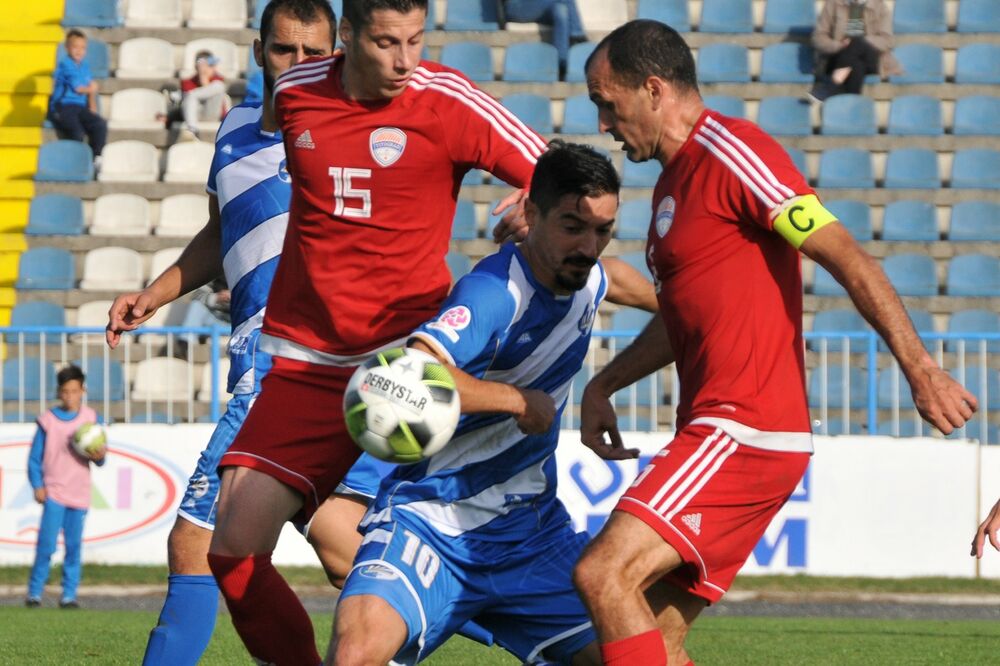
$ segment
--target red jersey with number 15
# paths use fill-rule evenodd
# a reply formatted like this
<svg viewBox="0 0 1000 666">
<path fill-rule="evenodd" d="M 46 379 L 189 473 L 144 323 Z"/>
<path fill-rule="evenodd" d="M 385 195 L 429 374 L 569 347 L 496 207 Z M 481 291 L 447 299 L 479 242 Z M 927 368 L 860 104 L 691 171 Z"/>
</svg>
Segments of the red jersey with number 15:
<svg viewBox="0 0 1000 666">
<path fill-rule="evenodd" d="M 544 151 L 547 143 L 457 71 L 431 62 L 421 62 L 403 94 L 393 99 L 373 102 L 349 100 L 342 87 L 343 57 L 306 60 L 281 76 L 275 84 L 276 116 L 283 135 L 292 189 L 290 216 L 282 253 L 269 298 L 263 325 L 272 352 L 322 363 L 342 363 L 402 338 L 434 314 L 451 286 L 445 261 L 461 178 L 472 167 L 487 170 L 515 187 L 528 187 L 537 157 Z"/>
</svg>

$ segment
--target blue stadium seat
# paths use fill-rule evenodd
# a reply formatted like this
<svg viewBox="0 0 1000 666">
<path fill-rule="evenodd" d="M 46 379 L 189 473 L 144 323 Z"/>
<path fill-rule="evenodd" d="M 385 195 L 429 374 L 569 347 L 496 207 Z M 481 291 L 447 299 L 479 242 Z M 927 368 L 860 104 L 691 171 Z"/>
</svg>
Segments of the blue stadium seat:
<svg viewBox="0 0 1000 666">
<path fill-rule="evenodd" d="M 30 206 L 28 226 L 25 230 L 25 235 L 79 235 L 83 233 L 84 223 L 83 203 L 79 197 L 57 193 L 37 195 L 31 202 Z"/>
<path fill-rule="evenodd" d="M 646 240 L 652 216 L 649 201 L 642 199 L 633 199 L 623 203 L 619 209 L 616 237 L 622 240 Z"/>
<path fill-rule="evenodd" d="M 243 102 L 247 104 L 254 104 L 258 105 L 263 103 L 264 85 L 262 70 L 258 68 L 256 71 L 248 73 L 246 83 L 245 94 Z"/>
<path fill-rule="evenodd" d="M 1000 189 L 1000 151 L 988 149 L 968 149 L 956 151 L 953 161 L 951 183 L 951 188 L 976 189 Z"/>
<path fill-rule="evenodd" d="M 942 0 L 906 0 L 905 7 L 900 6 L 899 11 L 895 11 L 893 15 L 893 32 L 897 34 L 930 33 L 943 33 L 947 31 L 944 8 L 945 4 Z"/>
<path fill-rule="evenodd" d="M 89 182 L 94 178 L 93 154 L 89 146 L 82 142 L 70 140 L 58 140 L 41 145 L 38 155 L 38 164 L 34 180 L 48 182 Z"/>
<path fill-rule="evenodd" d="M 810 408 L 818 408 L 822 406 L 824 382 L 825 380 L 827 408 L 840 409 L 847 407 L 853 409 L 860 409 L 866 405 L 867 393 L 867 376 L 859 367 L 849 367 L 846 386 L 842 365 L 836 364 L 831 364 L 827 366 L 825 379 L 822 368 L 814 368 L 811 372 L 808 392 Z M 844 398 L 845 387 L 848 395 L 846 402 Z"/>
<path fill-rule="evenodd" d="M 899 409 L 911 409 L 915 408 L 908 382 L 902 372 L 895 368 L 891 367 L 880 370 L 877 377 L 877 406 L 881 409 L 891 409 L 895 403 Z"/>
<path fill-rule="evenodd" d="M 500 29 L 497 21 L 496 6 L 495 0 L 450 0 L 447 4 L 445 19 L 443 27 L 447 31 L 494 31 Z"/>
<path fill-rule="evenodd" d="M 971 96 L 959 98 L 956 102 L 954 111 L 953 130 L 954 135 L 979 135 L 1000 136 L 1000 97 L 982 95 L 984 96 Z"/>
<path fill-rule="evenodd" d="M 907 308 L 907 313 L 918 335 L 931 334 L 935 333 L 934 318 L 932 314 L 927 310 L 912 308 Z M 924 339 L 923 343 L 928 352 L 933 353 L 937 343 L 934 341 Z M 888 345 L 879 337 L 877 348 L 879 352 L 885 352 L 889 351 Z"/>
<path fill-rule="evenodd" d="M 61 25 L 65 27 L 86 27 L 109 28 L 120 26 L 123 22 L 118 12 L 118 0 L 66 0 L 64 13 Z"/>
<path fill-rule="evenodd" d="M 931 427 L 927 424 L 922 422 L 918 433 L 918 428 L 912 418 L 900 418 L 899 423 L 893 423 L 890 419 L 882 420 L 878 425 L 876 434 L 880 436 L 887 436 L 908 438 L 915 437 L 929 436 L 933 431 Z M 908 386 L 903 379 L 904 385 Z"/>
<path fill-rule="evenodd" d="M 702 11 L 699 24 L 699 31 L 705 33 L 727 33 L 732 34 L 753 33 L 752 3 L 741 0 L 702 0 Z"/>
<path fill-rule="evenodd" d="M 810 0 L 768 0 L 765 8 L 763 28 L 763 32 L 767 34 L 779 34 L 786 33 L 806 35 L 812 32 L 816 20 L 814 2 Z"/>
<path fill-rule="evenodd" d="M 484 184 L 484 175 L 482 171 L 473 169 L 464 174 L 461 184 L 463 186 L 475 186 Z"/>
<path fill-rule="evenodd" d="M 554 45 L 538 42 L 529 42 L 507 45 L 504 63 L 503 80 L 510 82 L 555 82 L 559 79 L 558 60 L 558 54 Z"/>
<path fill-rule="evenodd" d="M 958 335 L 973 335 L 987 333 L 1000 333 L 1000 313 L 983 309 L 959 310 L 951 315 L 946 332 Z M 1000 352 L 1000 339 L 986 342 L 987 353 L 994 354 Z M 966 352 L 977 352 L 979 348 L 979 343 L 973 339 L 966 339 L 965 344 Z M 959 351 L 959 341 L 946 341 L 945 350 L 951 352 Z"/>
<path fill-rule="evenodd" d="M 842 188 L 874 188 L 874 178 L 871 157 L 867 151 L 855 148 L 835 148 L 824 151 L 820 158 L 818 181 L 819 187 Z"/>
<path fill-rule="evenodd" d="M 87 45 L 87 52 L 84 58 L 84 62 L 89 66 L 93 79 L 104 79 L 110 77 L 110 65 L 109 46 L 103 41 L 96 38 L 88 38 Z M 57 47 L 57 60 L 66 54 L 65 45 L 61 42 Z"/>
<path fill-rule="evenodd" d="M 548 97 L 527 93 L 517 93 L 505 96 L 502 100 L 502 104 L 526 124 L 540 134 L 550 134 L 554 133 L 550 101 Z"/>
<path fill-rule="evenodd" d="M 983 201 L 963 201 L 952 205 L 948 239 L 954 242 L 969 241 L 992 242 L 1000 242 L 1000 204 Z"/>
<path fill-rule="evenodd" d="M 925 201 L 913 200 L 900 200 L 889 203 L 885 208 L 883 220 L 882 240 L 891 241 L 933 242 L 940 239 L 936 218 L 936 213 L 934 205 Z"/>
<path fill-rule="evenodd" d="M 958 10 L 957 29 L 958 33 L 993 33 L 1000 32 L 1000 7 L 995 0 L 961 0 Z"/>
<path fill-rule="evenodd" d="M 915 44 L 904 44 L 896 47 L 893 52 L 903 68 L 903 73 L 890 76 L 890 82 L 900 84 L 942 83 L 945 81 L 943 62 L 943 53 L 940 47 L 928 44 L 917 43 Z"/>
<path fill-rule="evenodd" d="M 919 148 L 903 148 L 890 151 L 887 157 L 884 184 L 885 188 L 936 189 L 942 185 L 938 169 L 937 154 L 935 150 Z"/>
<path fill-rule="evenodd" d="M 74 360 L 74 364 L 83 369 L 86 375 L 87 393 L 88 401 L 93 405 L 99 405 L 105 398 L 105 390 L 108 394 L 108 401 L 122 401 L 125 397 L 125 375 L 122 363 L 114 359 L 109 360 L 107 368 L 104 367 L 103 359 L 97 358 L 91 358 L 85 367 L 82 360 Z"/>
<path fill-rule="evenodd" d="M 841 284 L 835 280 L 831 274 L 826 269 L 819 265 L 816 265 L 812 285 L 812 294 L 819 296 L 846 296 L 847 292 Z"/>
<path fill-rule="evenodd" d="M 942 111 L 940 101 L 933 97 L 922 95 L 899 96 L 893 99 L 890 108 L 887 132 L 891 135 L 912 135 L 937 136 L 943 133 Z"/>
<path fill-rule="evenodd" d="M 843 94 L 830 97 L 822 105 L 822 116 L 821 133 L 825 135 L 861 136 L 869 136 L 877 133 L 877 127 L 874 101 L 870 98 L 862 95 L 848 94 Z"/>
<path fill-rule="evenodd" d="M 565 81 L 573 83 L 586 82 L 585 69 L 586 62 L 590 55 L 596 47 L 597 42 L 581 42 L 570 47 L 567 59 L 567 68 L 565 76 Z"/>
<path fill-rule="evenodd" d="M 565 99 L 564 114 L 561 130 L 563 134 L 598 134 L 598 115 L 597 108 L 587 95 L 577 95 Z"/>
<path fill-rule="evenodd" d="M 808 136 L 812 134 L 812 128 L 810 114 L 810 104 L 799 97 L 765 97 L 760 100 L 758 113 L 757 124 L 768 133 L 779 136 Z"/>
<path fill-rule="evenodd" d="M 455 214 L 453 218 L 452 234 L 451 237 L 456 240 L 470 240 L 478 238 L 478 234 L 475 211 L 475 207 L 472 201 L 465 199 L 459 199 L 457 203 Z"/>
<path fill-rule="evenodd" d="M 56 373 L 54 365 L 49 361 L 42 362 L 40 358 L 27 356 L 22 359 L 10 358 L 4 361 L 2 365 L 2 394 L 4 400 L 17 400 L 22 397 L 25 401 L 49 400 L 55 399 L 56 394 Z"/>
<path fill-rule="evenodd" d="M 899 254 L 886 257 L 881 263 L 888 278 L 899 294 L 903 296 L 934 296 L 938 294 L 938 283 L 934 259 L 925 254 Z"/>
<path fill-rule="evenodd" d="M 867 342 L 861 339 L 847 340 L 834 336 L 838 334 L 867 332 L 869 328 L 864 319 L 855 309 L 844 309 L 822 310 L 815 314 L 811 331 L 815 333 L 832 336 L 825 338 L 827 352 L 841 352 L 848 347 L 855 352 L 865 352 L 867 348 Z M 807 347 L 814 351 L 822 350 L 822 340 L 811 339 L 807 343 Z"/>
<path fill-rule="evenodd" d="M 490 47 L 483 43 L 471 42 L 457 42 L 445 44 L 441 50 L 440 63 L 458 69 L 473 81 L 490 81 L 494 80 L 492 57 Z"/>
<path fill-rule="evenodd" d="M 989 43 L 974 43 L 960 47 L 957 52 L 955 68 L 955 82 L 962 84 L 1000 84 L 1000 45 Z"/>
<path fill-rule="evenodd" d="M 254 12 L 251 21 L 251 27 L 255 29 L 259 29 L 261 20 L 264 10 L 269 2 L 269 0 L 256 0 L 254 3 Z M 338 22 L 343 17 L 343 0 L 328 0 Z M 432 1 L 428 3 L 428 18 L 425 27 L 428 31 L 433 30 L 435 25 L 434 18 L 434 7 L 435 3 Z"/>
<path fill-rule="evenodd" d="M 703 99 L 705 106 L 718 112 L 723 115 L 738 118 L 746 118 L 746 113 L 744 100 L 740 97 L 728 95 L 705 95 Z"/>
<path fill-rule="evenodd" d="M 453 251 L 449 251 L 446 256 L 446 263 L 451 274 L 453 282 L 459 279 L 470 271 L 472 267 L 472 262 L 467 256 L 459 252 Z"/>
<path fill-rule="evenodd" d="M 11 312 L 10 326 L 15 327 L 39 326 L 62 327 L 66 325 L 65 312 L 63 307 L 54 303 L 39 301 L 31 301 L 16 304 Z M 3 336 L 8 343 L 16 343 L 20 340 L 32 344 L 40 343 L 40 333 L 10 333 Z M 46 343 L 57 343 L 60 339 L 59 334 L 51 334 L 46 336 Z"/>
<path fill-rule="evenodd" d="M 632 331 L 637 332 L 641 331 L 647 324 L 653 316 L 651 313 L 631 307 L 627 307 L 617 310 L 612 317 L 612 331 L 619 332 Z"/>
<path fill-rule="evenodd" d="M 785 42 L 766 46 L 762 52 L 760 81 L 770 83 L 809 83 L 813 82 L 814 56 L 812 48 L 805 44 L 794 42 Z"/>
<path fill-rule="evenodd" d="M 648 277 L 649 273 L 649 269 L 646 260 L 645 252 L 639 251 L 634 252 L 627 252 L 617 255 L 617 258 L 630 265 L 643 275 Z"/>
<path fill-rule="evenodd" d="M 871 241 L 874 237 L 870 206 L 864 202 L 852 200 L 833 200 L 825 202 L 826 208 L 837 217 L 839 221 L 855 239 L 861 242 Z"/>
<path fill-rule="evenodd" d="M 73 289 L 75 281 L 75 266 L 73 255 L 68 251 L 60 248 L 48 247 L 41 247 L 28 250 L 21 255 L 16 288 L 25 290 L 38 289 L 68 290 Z"/>
<path fill-rule="evenodd" d="M 806 180 L 809 180 L 809 171 L 805 152 L 803 150 L 796 148 L 786 148 L 786 151 L 796 167 Z"/>
<path fill-rule="evenodd" d="M 965 254 L 954 256 L 949 263 L 946 287 L 946 294 L 954 296 L 987 297 L 1000 297 L 1000 258 L 983 254 Z"/>
<path fill-rule="evenodd" d="M 700 83 L 745 83 L 750 81 L 749 58 L 747 48 L 743 45 L 723 43 L 714 43 L 703 46 L 698 50 L 697 67 L 697 75 Z"/>
<path fill-rule="evenodd" d="M 657 160 L 649 160 L 644 162 L 638 163 L 625 159 L 622 177 L 622 183 L 623 187 L 638 187 L 649 188 L 654 187 L 662 172 L 662 164 Z"/>
<path fill-rule="evenodd" d="M 985 377 L 981 367 L 976 365 L 966 368 L 963 384 L 978 400 L 980 409 L 1000 409 L 1000 371 L 992 368 L 986 368 Z M 952 372 L 953 376 L 957 376 L 958 372 Z M 985 395 L 983 390 L 985 385 Z"/>
<path fill-rule="evenodd" d="M 691 25 L 689 17 L 688 0 L 639 0 L 636 19 L 644 19 L 655 20 L 670 26 L 675 30 L 682 33 L 691 31 Z"/>
</svg>

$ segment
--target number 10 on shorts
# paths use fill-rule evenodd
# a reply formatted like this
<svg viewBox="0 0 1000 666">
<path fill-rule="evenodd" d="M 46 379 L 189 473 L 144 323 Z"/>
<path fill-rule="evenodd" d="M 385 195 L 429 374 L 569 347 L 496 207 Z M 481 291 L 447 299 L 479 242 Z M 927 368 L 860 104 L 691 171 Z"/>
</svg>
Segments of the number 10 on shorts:
<svg viewBox="0 0 1000 666">
<path fill-rule="evenodd" d="M 440 567 L 440 560 L 437 554 L 426 544 L 422 544 L 418 536 L 408 530 L 404 530 L 403 534 L 407 538 L 401 558 L 403 563 L 412 568 L 425 589 L 429 589 Z"/>
</svg>

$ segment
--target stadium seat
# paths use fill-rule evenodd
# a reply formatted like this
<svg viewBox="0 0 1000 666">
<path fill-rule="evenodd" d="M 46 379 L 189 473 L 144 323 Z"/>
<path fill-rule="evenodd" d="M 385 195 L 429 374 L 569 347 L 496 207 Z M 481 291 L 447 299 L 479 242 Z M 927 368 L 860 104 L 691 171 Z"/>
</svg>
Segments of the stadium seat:
<svg viewBox="0 0 1000 666">
<path fill-rule="evenodd" d="M 887 156 L 884 183 L 885 188 L 936 189 L 942 185 L 938 170 L 937 153 L 933 149 L 913 148 L 902 148 L 889 151 Z"/>
<path fill-rule="evenodd" d="M 938 292 L 938 282 L 934 260 L 926 254 L 897 254 L 885 258 L 882 262 L 882 266 L 889 280 L 901 296 L 936 296 Z"/>
<path fill-rule="evenodd" d="M 840 364 L 833 363 L 827 366 L 825 376 L 822 368 L 814 368 L 811 372 L 808 393 L 809 407 L 818 408 L 823 406 L 824 388 L 826 395 L 826 407 L 833 409 L 842 409 L 846 407 L 852 409 L 860 409 L 866 405 L 867 397 L 867 375 L 858 367 L 850 367 L 848 372 L 846 386 L 843 368 Z M 845 390 L 848 396 L 845 401 Z"/>
<path fill-rule="evenodd" d="M 819 167 L 818 182 L 819 187 L 840 188 L 874 188 L 874 178 L 871 157 L 867 151 L 856 148 L 834 148 L 825 151 L 821 154 Z"/>
<path fill-rule="evenodd" d="M 94 203 L 93 220 L 88 232 L 93 236 L 148 236 L 151 229 L 150 204 L 144 197 L 128 193 L 115 193 L 100 196 Z"/>
<path fill-rule="evenodd" d="M 125 26 L 129 28 L 180 28 L 182 21 L 182 12 L 180 0 L 129 0 L 124 21 Z M 266 4 L 261 0 L 258 4 Z"/>
<path fill-rule="evenodd" d="M 954 157 L 952 167 L 951 188 L 959 188 L 1000 189 L 1000 151 L 988 149 L 968 149 L 956 151 Z"/>
<path fill-rule="evenodd" d="M 747 48 L 739 44 L 719 43 L 713 43 L 703 46 L 698 50 L 697 65 L 697 75 L 700 83 L 745 83 L 750 81 L 750 74 Z"/>
<path fill-rule="evenodd" d="M 855 239 L 861 242 L 871 241 L 873 237 L 873 225 L 871 219 L 871 210 L 868 204 L 860 201 L 850 200 L 832 200 L 825 203 L 827 209 L 836 216 L 839 221 Z"/>
<path fill-rule="evenodd" d="M 158 309 L 154 315 L 144 323 L 137 333 L 139 339 L 144 346 L 148 344 L 151 348 L 155 345 L 167 345 L 169 335 L 161 333 L 150 333 L 148 329 L 168 327 L 178 327 L 183 325 L 189 302 L 181 301 L 175 301 Z"/>
<path fill-rule="evenodd" d="M 650 188 L 654 187 L 662 172 L 662 166 L 660 162 L 656 160 L 649 160 L 644 162 L 638 163 L 626 159 L 624 163 L 624 167 L 622 171 L 622 187 L 637 187 Z"/>
<path fill-rule="evenodd" d="M 38 151 L 38 163 L 34 177 L 34 181 L 57 182 L 88 182 L 93 179 L 94 171 L 92 150 L 86 143 L 70 140 L 59 140 L 43 144 Z"/>
<path fill-rule="evenodd" d="M 210 142 L 195 141 L 175 144 L 168 149 L 166 159 L 166 165 L 163 180 L 169 183 L 204 183 L 208 176 L 209 170 L 214 154 L 214 145 Z"/>
<path fill-rule="evenodd" d="M 107 79 L 110 75 L 110 64 L 109 48 L 106 42 L 96 38 L 92 37 L 87 40 L 87 52 L 84 57 L 84 61 L 89 67 L 91 71 L 91 76 L 95 79 Z M 66 54 L 64 43 L 59 43 L 57 47 L 57 60 Z"/>
<path fill-rule="evenodd" d="M 649 269 L 646 260 L 646 256 L 645 252 L 639 251 L 631 252 L 620 253 L 617 258 L 628 264 L 639 272 L 644 276 L 649 276 Z"/>
<path fill-rule="evenodd" d="M 151 129 L 155 130 L 164 128 L 164 122 L 162 118 L 158 119 L 157 114 L 167 115 L 167 101 L 163 94 L 153 90 L 142 88 L 133 88 L 117 91 L 111 95 L 111 108 L 108 121 L 109 129 Z"/>
<path fill-rule="evenodd" d="M 982 201 L 963 201 L 952 205 L 948 239 L 954 242 L 968 241 L 991 242 L 1000 242 L 1000 204 Z"/>
<path fill-rule="evenodd" d="M 811 291 L 814 295 L 821 296 L 846 296 L 847 292 L 841 284 L 835 280 L 831 274 L 826 269 L 816 264 L 814 272 Z"/>
<path fill-rule="evenodd" d="M 957 52 L 955 68 L 955 82 L 961 84 L 1000 84 L 1000 45 L 989 43 L 973 43 L 960 47 Z"/>
<path fill-rule="evenodd" d="M 746 112 L 744 100 L 740 97 L 729 95 L 706 95 L 703 99 L 705 106 L 718 112 L 723 115 L 738 118 L 746 118 Z"/>
<path fill-rule="evenodd" d="M 474 42 L 452 42 L 444 45 L 441 50 L 440 60 L 442 64 L 460 70 L 471 80 L 480 82 L 494 80 L 492 59 L 490 48 L 485 44 Z"/>
<path fill-rule="evenodd" d="M 212 398 L 212 363 L 205 363 L 202 368 L 200 387 L 197 392 L 195 398 L 199 402 L 206 403 L 210 403 Z M 219 371 L 217 380 L 218 392 L 218 396 L 223 405 L 227 402 L 230 395 L 227 391 L 228 385 L 228 375 L 230 367 L 230 360 L 225 357 L 221 357 L 219 361 Z"/>
<path fill-rule="evenodd" d="M 796 167 L 807 181 L 810 177 L 806 156 L 803 150 L 796 148 L 786 148 L 786 151 Z"/>
<path fill-rule="evenodd" d="M 98 356 L 84 360 L 80 358 L 72 362 L 82 369 L 86 375 L 87 399 L 90 404 L 100 409 L 100 404 L 106 399 L 113 402 L 118 402 L 125 399 L 125 377 L 124 366 L 120 361 L 109 359 L 106 366 L 103 359 Z"/>
<path fill-rule="evenodd" d="M 962 33 L 993 33 L 1000 32 L 1000 9 L 995 0 L 961 0 L 958 7 L 957 32 Z"/>
<path fill-rule="evenodd" d="M 560 133 L 569 134 L 598 134 L 598 113 L 596 107 L 587 95 L 576 95 L 565 100 L 563 120 Z"/>
<path fill-rule="evenodd" d="M 752 4 L 743 0 L 702 0 L 702 10 L 699 25 L 699 31 L 705 33 L 727 33 L 744 34 L 753 32 Z"/>
<path fill-rule="evenodd" d="M 112 305 L 113 301 L 109 300 L 94 300 L 81 304 L 76 310 L 76 315 L 75 326 L 81 328 L 95 327 L 104 328 L 108 321 L 108 313 Z"/>
<path fill-rule="evenodd" d="M 172 44 L 162 39 L 147 37 L 140 37 L 126 40 L 119 45 L 118 54 L 118 66 L 115 73 L 116 78 L 123 79 L 166 79 L 173 78 L 176 71 Z"/>
<path fill-rule="evenodd" d="M 902 84 L 945 83 L 942 48 L 928 44 L 916 43 L 914 44 L 903 44 L 896 47 L 893 52 L 903 68 L 903 73 L 890 76 L 890 83 Z"/>
<path fill-rule="evenodd" d="M 473 169 L 465 173 L 461 182 L 461 186 L 475 186 L 484 184 L 484 178 L 485 174 L 482 171 Z"/>
<path fill-rule="evenodd" d="M 954 135 L 979 135 L 1000 136 L 1000 97 L 983 95 L 963 97 L 956 101 L 954 110 L 953 131 Z"/>
<path fill-rule="evenodd" d="M 122 20 L 118 13 L 118 0 L 66 0 L 64 14 L 60 25 L 66 27 L 81 27 L 112 28 L 122 25 Z"/>
<path fill-rule="evenodd" d="M 895 366 L 883 369 L 878 372 L 877 385 L 877 406 L 881 409 L 890 409 L 895 405 L 898 409 L 907 410 L 915 408 L 908 382 L 898 366 Z"/>
<path fill-rule="evenodd" d="M 75 281 L 75 264 L 72 253 L 61 248 L 49 247 L 40 247 L 27 250 L 21 255 L 20 260 L 17 281 L 15 285 L 18 290 L 68 290 L 73 289 Z"/>
<path fill-rule="evenodd" d="M 24 234 L 31 235 L 78 235 L 83 232 L 84 224 L 83 204 L 81 199 L 75 196 L 57 193 L 49 193 L 36 196 L 31 200 L 28 224 Z"/>
<path fill-rule="evenodd" d="M 131 140 L 123 140 L 110 143 L 104 148 L 102 166 L 97 179 L 102 182 L 153 182 L 159 179 L 159 157 L 157 148 L 151 144 L 143 141 Z"/>
<path fill-rule="evenodd" d="M 190 400 L 194 393 L 193 376 L 186 361 L 170 357 L 154 357 L 139 361 L 135 367 L 135 378 L 131 398 L 136 401 L 165 401 L 181 402 Z"/>
<path fill-rule="evenodd" d="M 539 42 L 514 43 L 506 47 L 504 63 L 503 80 L 510 82 L 539 82 L 546 83 L 555 82 L 559 80 L 558 61 L 558 53 L 553 45 Z"/>
<path fill-rule="evenodd" d="M 826 342 L 826 348 L 828 352 L 840 353 L 848 348 L 854 352 L 858 353 L 866 351 L 867 347 L 866 341 L 862 339 L 847 339 L 837 336 L 847 333 L 863 333 L 868 331 L 869 327 L 863 318 L 855 309 L 844 309 L 820 310 L 814 317 L 811 331 L 815 334 L 822 334 Z M 807 340 L 807 348 L 814 351 L 820 351 L 822 347 L 822 339 L 814 339 Z"/>
<path fill-rule="evenodd" d="M 983 309 L 958 310 L 949 317 L 947 332 L 951 334 L 975 336 L 979 334 L 990 333 L 996 334 L 1000 332 L 1000 313 Z M 964 341 L 964 350 L 968 353 L 978 353 L 980 343 L 972 337 Z M 1000 340 L 986 341 L 986 351 L 991 354 L 1000 353 Z M 958 352 L 961 346 L 960 340 L 948 340 L 945 345 L 946 352 Z"/>
<path fill-rule="evenodd" d="M 858 136 L 869 136 L 877 133 L 877 129 L 874 100 L 863 95 L 845 94 L 833 96 L 826 100 L 822 107 L 822 116 L 821 133 L 825 135 Z"/>
<path fill-rule="evenodd" d="M 648 323 L 653 315 L 648 312 L 634 308 L 626 307 L 616 311 L 612 316 L 611 328 L 615 333 L 633 332 L 637 335 Z"/>
<path fill-rule="evenodd" d="M 1000 258 L 983 254 L 965 254 L 954 256 L 949 263 L 946 286 L 946 294 L 953 296 L 990 297 L 1000 297 Z"/>
<path fill-rule="evenodd" d="M 782 97 L 774 96 L 761 99 L 759 105 L 757 124 L 768 133 L 778 136 L 808 136 L 812 134 L 812 129 L 809 103 L 798 97 Z"/>
<path fill-rule="evenodd" d="M 576 0 L 585 31 L 589 32 L 608 33 L 629 20 L 627 0 Z"/>
<path fill-rule="evenodd" d="M 245 0 L 191 0 L 190 17 L 187 22 L 187 27 L 192 29 L 207 28 L 216 30 L 225 29 L 243 29 L 247 23 L 247 8 Z"/>
<path fill-rule="evenodd" d="M 161 201 L 159 221 L 154 230 L 154 234 L 161 237 L 180 238 L 191 238 L 206 224 L 208 217 L 208 196 L 200 194 L 180 194 L 167 197 Z"/>
<path fill-rule="evenodd" d="M 943 33 L 947 31 L 945 15 L 945 3 L 940 0 L 906 0 L 905 7 L 901 6 L 893 14 L 893 32 L 897 34 L 932 33 Z"/>
<path fill-rule="evenodd" d="M 764 13 L 763 32 L 767 34 L 778 34 L 787 33 L 803 35 L 810 34 L 814 28 L 816 20 L 814 2 L 810 0 L 767 0 Z"/>
<path fill-rule="evenodd" d="M 980 409 L 987 409 L 991 410 L 1000 409 L 1000 370 L 986 367 L 985 374 L 979 365 L 966 366 L 963 384 L 978 400 Z M 953 372 L 953 376 L 958 376 L 959 372 Z"/>
<path fill-rule="evenodd" d="M 446 263 L 453 280 L 451 281 L 455 282 L 470 271 L 472 267 L 472 262 L 466 255 L 455 251 L 449 251 L 446 256 Z"/>
<path fill-rule="evenodd" d="M 117 292 L 142 289 L 143 283 L 143 263 L 142 256 L 134 250 L 121 247 L 104 247 L 91 250 L 84 257 L 83 276 L 80 285 L 80 290 L 91 291 L 113 291 Z"/>
<path fill-rule="evenodd" d="M 916 200 L 900 200 L 889 203 L 884 209 L 882 240 L 891 241 L 932 242 L 940 239 L 936 218 L 935 206 L 928 202 Z"/>
<path fill-rule="evenodd" d="M 890 107 L 887 131 L 891 135 L 913 135 L 938 136 L 943 133 L 942 111 L 940 101 L 933 97 L 922 95 L 899 96 L 893 99 Z"/>
<path fill-rule="evenodd" d="M 204 50 L 210 51 L 220 60 L 216 70 L 225 78 L 232 80 L 238 79 L 240 74 L 240 64 L 238 56 L 238 50 L 235 44 L 229 40 L 216 38 L 203 38 L 193 40 L 185 44 L 180 73 L 182 77 L 194 76 L 194 67 L 195 57 L 198 52 Z"/>
<path fill-rule="evenodd" d="M 472 240 L 478 238 L 478 231 L 475 212 L 475 206 L 472 201 L 465 199 L 459 199 L 457 203 L 455 214 L 453 218 L 453 222 L 451 238 L 455 240 Z"/>
<path fill-rule="evenodd" d="M 571 83 L 586 82 L 585 69 L 586 61 L 597 46 L 596 42 L 581 42 L 571 46 L 567 58 L 567 68 L 565 76 L 565 81 Z"/>
<path fill-rule="evenodd" d="M 65 311 L 63 307 L 54 303 L 41 301 L 30 301 L 16 304 L 11 312 L 10 327 L 44 326 L 51 327 L 66 327 Z M 17 343 L 21 341 L 27 344 L 38 344 L 41 337 L 39 333 L 22 333 L 8 333 L 4 337 L 7 343 Z M 46 343 L 57 343 L 60 339 L 59 334 L 46 334 Z"/>
<path fill-rule="evenodd" d="M 642 199 L 633 199 L 623 203 L 619 209 L 616 237 L 621 240 L 646 240 L 652 216 L 649 201 Z"/>
<path fill-rule="evenodd" d="M 814 76 L 814 52 L 808 45 L 796 42 L 785 42 L 765 46 L 762 52 L 761 62 L 760 81 L 767 83 L 812 83 Z"/>
<path fill-rule="evenodd" d="M 53 400 L 56 396 L 56 371 L 54 365 L 49 361 L 42 362 L 38 357 L 27 356 L 22 358 L 9 358 L 2 363 L 2 389 L 3 399 L 9 401 L 16 401 L 22 399 L 26 401 Z"/>
<path fill-rule="evenodd" d="M 168 268 L 175 263 L 181 254 L 184 248 L 180 247 L 172 247 L 170 248 L 160 249 L 153 253 L 150 259 L 150 266 L 149 277 L 147 284 L 161 274 Z"/>
<path fill-rule="evenodd" d="M 447 4 L 444 25 L 444 31 L 494 31 L 500 29 L 497 21 L 496 6 L 495 0 L 450 0 Z"/>
<path fill-rule="evenodd" d="M 641 19 L 655 20 L 670 26 L 675 30 L 682 33 L 691 32 L 691 24 L 689 16 L 688 0 L 639 0 L 636 18 Z"/>
</svg>

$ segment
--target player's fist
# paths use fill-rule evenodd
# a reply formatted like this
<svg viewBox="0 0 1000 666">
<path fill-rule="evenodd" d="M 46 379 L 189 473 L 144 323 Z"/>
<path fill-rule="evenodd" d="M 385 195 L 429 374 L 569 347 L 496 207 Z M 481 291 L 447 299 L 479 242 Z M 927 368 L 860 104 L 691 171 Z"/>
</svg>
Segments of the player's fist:
<svg viewBox="0 0 1000 666">
<path fill-rule="evenodd" d="M 46 500 L 47 496 L 46 491 L 44 487 L 34 488 L 34 498 L 36 502 L 40 504 L 44 504 Z"/>
<path fill-rule="evenodd" d="M 524 400 L 524 407 L 521 413 L 517 417 L 517 423 L 520 430 L 526 434 L 539 434 L 547 432 L 550 428 L 554 419 L 556 411 L 555 403 L 548 393 L 534 389 L 521 389 L 520 392 Z"/>
</svg>

